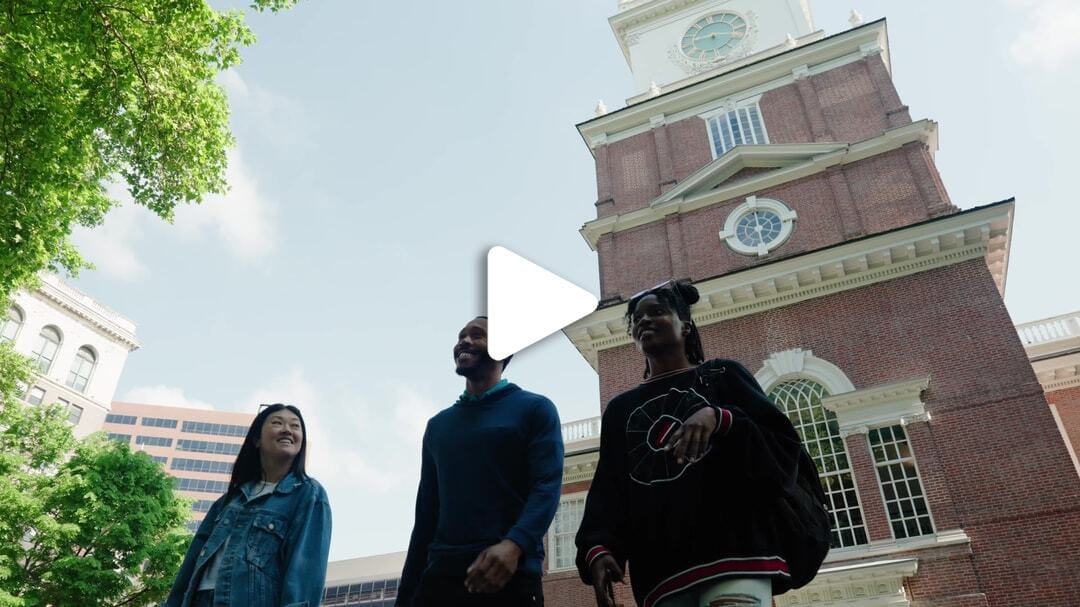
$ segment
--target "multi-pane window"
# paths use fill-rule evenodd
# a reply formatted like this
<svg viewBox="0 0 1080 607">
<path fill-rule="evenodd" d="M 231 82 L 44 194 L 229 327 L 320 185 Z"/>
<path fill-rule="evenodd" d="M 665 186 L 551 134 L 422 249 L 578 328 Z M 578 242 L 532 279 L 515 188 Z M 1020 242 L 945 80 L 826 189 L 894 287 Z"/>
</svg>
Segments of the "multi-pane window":
<svg viewBox="0 0 1080 607">
<path fill-rule="evenodd" d="M 170 465 L 173 470 L 231 474 L 233 466 L 233 462 L 212 461 L 208 460 L 181 458 L 174 458 Z"/>
<path fill-rule="evenodd" d="M 67 385 L 81 392 L 85 390 L 93 370 L 96 364 L 96 355 L 89 347 L 83 346 L 77 352 L 67 378 Z"/>
<path fill-rule="evenodd" d="M 150 457 L 155 461 L 155 462 L 160 464 L 164 464 L 167 462 L 168 458 L 165 456 L 160 456 L 154 455 Z"/>
<path fill-rule="evenodd" d="M 171 447 L 173 442 L 172 438 L 149 436 L 144 436 L 140 435 L 136 437 L 136 444 L 141 445 L 167 447 Z"/>
<path fill-rule="evenodd" d="M 869 433 L 869 441 L 893 534 L 898 539 L 930 534 L 934 531 L 925 495 L 906 434 L 901 424 L 889 427 L 871 429 Z"/>
<path fill-rule="evenodd" d="M 116 433 L 108 433 L 108 439 L 111 440 L 124 443 L 130 443 L 132 435 L 128 434 Z"/>
<path fill-rule="evenodd" d="M 68 422 L 74 425 L 78 424 L 84 411 L 83 407 L 69 402 L 64 399 L 59 399 L 60 404 L 64 406 L 68 413 Z"/>
<path fill-rule="evenodd" d="M 185 528 L 189 531 L 193 533 L 197 532 L 198 528 L 202 521 L 189 521 L 185 523 Z"/>
<path fill-rule="evenodd" d="M 177 450 L 202 453 L 210 453 L 230 455 L 237 455 L 241 448 L 240 444 L 187 440 L 189 439 L 179 439 L 177 442 Z"/>
<path fill-rule="evenodd" d="M 40 405 L 43 401 L 46 394 L 45 390 L 37 386 L 34 386 L 29 389 L 25 398 L 26 402 L 33 405 Z"/>
<path fill-rule="evenodd" d="M 182 432 L 237 437 L 242 437 L 246 436 L 248 428 L 244 426 L 190 421 L 184 421 L 181 428 Z"/>
<path fill-rule="evenodd" d="M 320 604 L 326 607 L 351 607 L 355 606 L 372 607 L 390 607 L 394 605 L 397 594 L 399 579 L 395 578 L 331 586 L 325 587 L 323 598 Z"/>
<path fill-rule="evenodd" d="M 114 414 L 111 413 L 106 415 L 106 423 L 111 423 L 127 425 L 132 425 L 136 424 L 137 416 Z"/>
<path fill-rule="evenodd" d="M 845 547 L 869 543 L 845 443 L 839 432 L 839 426 L 834 413 L 824 409 L 820 401 L 828 394 L 822 385 L 807 379 L 797 379 L 777 384 L 770 392 L 770 397 L 786 413 L 800 435 L 805 446 L 817 465 L 827 497 L 833 519 L 831 545 L 835 548 Z"/>
<path fill-rule="evenodd" d="M 58 329 L 51 326 L 47 326 L 42 329 L 39 335 L 38 341 L 33 351 L 31 356 L 39 372 L 43 374 L 47 373 L 50 369 L 55 356 L 61 342 L 61 336 Z"/>
<path fill-rule="evenodd" d="M 225 493 L 229 487 L 227 482 L 203 479 L 198 479 L 177 477 L 177 489 L 197 492 L 218 493 Z"/>
<path fill-rule="evenodd" d="M 0 340 L 7 341 L 14 341 L 16 338 L 23 323 L 24 319 L 23 313 L 18 307 L 12 306 L 8 311 L 7 315 L 0 327 Z"/>
<path fill-rule="evenodd" d="M 149 417 L 143 417 L 141 421 L 141 425 L 151 427 L 176 428 L 178 421 L 174 419 Z"/>
<path fill-rule="evenodd" d="M 208 512 L 216 500 L 196 500 L 192 505 L 192 510 L 196 512 Z"/>
<path fill-rule="evenodd" d="M 758 104 L 753 102 L 724 113 L 711 116 L 706 121 L 709 136 L 712 147 L 714 158 L 718 158 L 737 145 L 748 144 L 767 144 L 768 140 L 763 121 Z"/>
<path fill-rule="evenodd" d="M 575 537 L 584 514 L 585 497 L 580 497 L 561 501 L 549 531 L 551 570 L 574 568 L 576 553 Z"/>
</svg>

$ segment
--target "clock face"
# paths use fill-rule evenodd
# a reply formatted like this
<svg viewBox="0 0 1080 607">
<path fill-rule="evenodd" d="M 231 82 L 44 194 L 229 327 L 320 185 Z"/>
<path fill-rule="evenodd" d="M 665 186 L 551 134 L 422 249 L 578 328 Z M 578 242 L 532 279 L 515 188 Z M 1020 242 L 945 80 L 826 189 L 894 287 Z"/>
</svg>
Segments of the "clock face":
<svg viewBox="0 0 1080 607">
<path fill-rule="evenodd" d="M 688 29 L 681 42 L 681 49 L 686 56 L 696 61 L 712 61 L 722 58 L 737 46 L 747 35 L 747 23 L 742 17 L 734 13 L 724 12 L 704 17 L 697 21 Z"/>
<path fill-rule="evenodd" d="M 736 225 L 735 235 L 739 242 L 748 247 L 757 247 L 761 245 L 768 245 L 776 240 L 780 236 L 782 228 L 782 221 L 779 215 L 772 210 L 760 208 L 747 213 L 740 218 Z"/>
</svg>

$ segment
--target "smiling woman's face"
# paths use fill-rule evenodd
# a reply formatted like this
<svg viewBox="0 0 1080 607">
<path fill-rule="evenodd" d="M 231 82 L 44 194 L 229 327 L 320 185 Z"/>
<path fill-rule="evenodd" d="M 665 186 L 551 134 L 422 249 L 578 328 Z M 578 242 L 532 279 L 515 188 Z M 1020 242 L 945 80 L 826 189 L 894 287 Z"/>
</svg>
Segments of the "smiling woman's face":
<svg viewBox="0 0 1080 607">
<path fill-rule="evenodd" d="M 262 456 L 277 459 L 292 459 L 296 457 L 302 447 L 304 435 L 300 419 L 297 415 L 286 409 L 282 409 L 269 415 L 263 424 L 259 441 L 256 446 Z"/>
<path fill-rule="evenodd" d="M 665 301 L 653 294 L 647 294 L 638 301 L 631 318 L 630 332 L 632 337 L 640 350 L 646 354 L 660 352 L 672 348 L 683 348 L 687 326 L 678 317 Z"/>
</svg>

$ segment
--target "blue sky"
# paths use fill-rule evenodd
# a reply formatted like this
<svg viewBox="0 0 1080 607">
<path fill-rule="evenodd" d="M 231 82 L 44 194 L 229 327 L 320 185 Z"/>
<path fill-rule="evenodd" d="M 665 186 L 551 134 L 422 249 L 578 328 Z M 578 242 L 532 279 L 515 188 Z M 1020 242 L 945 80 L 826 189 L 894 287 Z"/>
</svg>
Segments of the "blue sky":
<svg viewBox="0 0 1080 607">
<path fill-rule="evenodd" d="M 244 64 L 221 77 L 231 99 L 237 147 L 232 156 L 229 194 L 180 211 L 172 227 L 139 208 L 121 207 L 97 231 L 78 233 L 77 242 L 99 267 L 76 280 L 80 287 L 137 322 L 144 347 L 129 358 L 117 395 L 119 399 L 251 411 L 258 402 L 283 401 L 299 404 L 309 421 L 313 472 L 328 487 L 335 512 L 334 560 L 406 548 L 419 465 L 418 442 L 427 417 L 453 401 L 463 384 L 453 373 L 450 354 L 456 332 L 483 304 L 483 254 L 499 243 L 597 293 L 596 258 L 576 230 L 594 216 L 595 185 L 592 160 L 573 125 L 590 117 L 599 97 L 614 111 L 633 93 L 630 74 L 605 19 L 616 11 L 616 0 L 523 2 L 392 2 L 309 0 L 285 14 L 250 16 L 260 42 L 246 51 Z M 1073 64 L 1080 55 L 1080 8 L 1071 0 L 1001 0 L 954 2 L 816 1 L 814 25 L 830 34 L 845 30 L 851 7 L 869 20 L 888 16 L 894 80 L 914 119 L 932 118 L 941 124 L 937 162 L 954 203 L 965 208 L 1016 196 L 1017 213 L 1006 301 L 1016 321 L 1026 321 L 1080 309 L 1080 284 L 1070 272 L 1078 254 L 1074 167 L 1080 165 L 1080 123 L 1073 114 L 1080 76 Z M 597 377 L 564 337 L 557 335 L 515 357 L 509 378 L 554 399 L 565 422 L 599 414 Z"/>
</svg>

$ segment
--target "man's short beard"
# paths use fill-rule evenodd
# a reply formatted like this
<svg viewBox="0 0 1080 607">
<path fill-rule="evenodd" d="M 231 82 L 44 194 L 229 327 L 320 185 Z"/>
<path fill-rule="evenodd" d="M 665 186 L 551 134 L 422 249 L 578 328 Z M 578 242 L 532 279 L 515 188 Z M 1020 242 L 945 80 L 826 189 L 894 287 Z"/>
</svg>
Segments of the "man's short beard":
<svg viewBox="0 0 1080 607">
<path fill-rule="evenodd" d="M 491 358 L 485 353 L 477 363 L 464 368 L 455 366 L 455 373 L 468 379 L 477 379 L 485 374 L 489 367 L 499 364 L 498 362 Z"/>
</svg>

